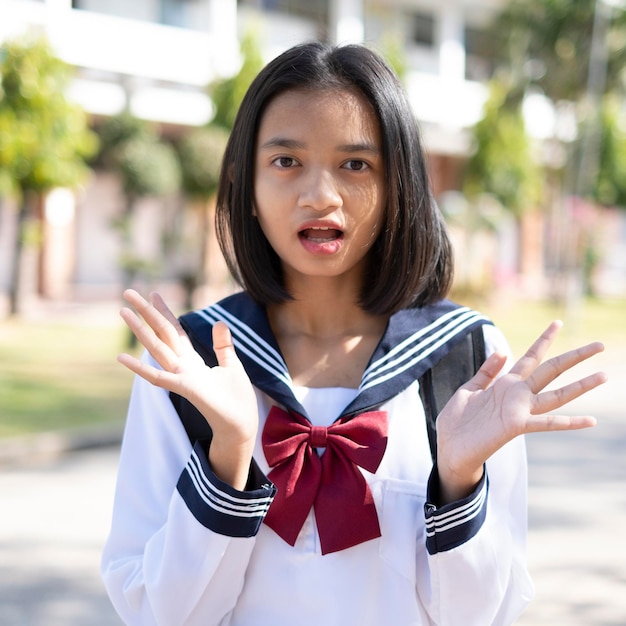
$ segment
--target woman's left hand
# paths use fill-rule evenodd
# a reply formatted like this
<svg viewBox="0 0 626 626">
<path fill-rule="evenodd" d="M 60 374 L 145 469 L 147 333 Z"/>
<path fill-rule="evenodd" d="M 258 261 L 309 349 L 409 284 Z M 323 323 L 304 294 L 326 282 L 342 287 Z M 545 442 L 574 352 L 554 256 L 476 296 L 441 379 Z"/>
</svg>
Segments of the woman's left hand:
<svg viewBox="0 0 626 626">
<path fill-rule="evenodd" d="M 595 419 L 589 416 L 577 417 L 553 413 L 565 404 L 605 382 L 605 374 L 598 372 L 556 389 L 544 390 L 558 376 L 603 350 L 605 346 L 597 342 L 572 350 L 542 362 L 548 349 L 558 334 L 562 324 L 557 321 L 551 324 L 507 374 L 496 379 L 506 361 L 505 355 L 495 353 L 488 358 L 473 378 L 454 394 L 437 418 L 437 459 L 443 504 L 467 496 L 481 478 L 483 465 L 490 456 L 518 435 L 535 432 L 579 429 L 595 426 Z"/>
</svg>

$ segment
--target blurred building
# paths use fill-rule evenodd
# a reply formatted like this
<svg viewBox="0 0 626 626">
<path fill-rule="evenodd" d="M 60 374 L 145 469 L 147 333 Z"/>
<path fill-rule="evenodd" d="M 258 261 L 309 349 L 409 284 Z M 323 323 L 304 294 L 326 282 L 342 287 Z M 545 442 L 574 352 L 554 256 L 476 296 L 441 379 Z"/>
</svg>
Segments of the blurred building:
<svg viewBox="0 0 626 626">
<path fill-rule="evenodd" d="M 458 188 L 462 164 L 470 149 L 467 131 L 479 118 L 486 93 L 485 82 L 491 75 L 490 46 L 485 29 L 506 0 L 132 0 L 0 0 L 0 42 L 34 29 L 46 35 L 59 56 L 78 69 L 69 94 L 95 119 L 115 114 L 128 107 L 135 116 L 159 123 L 166 133 L 206 124 L 212 117 L 212 106 L 206 88 L 215 78 L 232 75 L 239 69 L 239 39 L 252 28 L 257 34 L 266 61 L 297 42 L 318 39 L 341 43 L 365 41 L 382 51 L 399 50 L 405 70 L 403 78 L 424 135 L 435 193 Z M 116 236 L 108 226 L 119 209 L 115 181 L 99 173 L 75 199 L 69 194 L 54 194 L 45 210 L 51 245 L 47 265 L 49 274 L 59 277 L 58 293 L 68 285 L 115 285 L 118 280 Z M 7 248 L 12 224 L 0 223 L 0 291 L 6 286 Z M 155 227 L 147 203 L 143 220 L 147 243 L 151 240 L 150 229 Z M 68 263 L 67 249 L 71 239 L 73 259 Z M 9 211 L 0 212 L 0 220 L 10 220 Z"/>
</svg>

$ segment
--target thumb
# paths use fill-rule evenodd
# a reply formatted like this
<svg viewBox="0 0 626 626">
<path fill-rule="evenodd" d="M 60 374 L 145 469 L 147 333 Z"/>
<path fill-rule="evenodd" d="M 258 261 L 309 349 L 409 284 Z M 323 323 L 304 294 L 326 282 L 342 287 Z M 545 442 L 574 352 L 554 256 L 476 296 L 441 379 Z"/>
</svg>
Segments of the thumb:
<svg viewBox="0 0 626 626">
<path fill-rule="evenodd" d="M 485 390 L 491 385 L 501 371 L 507 360 L 507 355 L 497 352 L 491 355 L 486 359 L 477 372 L 464 386 L 471 391 Z"/>
<path fill-rule="evenodd" d="M 226 324 L 220 321 L 215 324 L 212 329 L 213 347 L 219 366 L 226 367 L 241 367 L 241 363 L 238 358 L 235 351 L 230 330 Z"/>
</svg>

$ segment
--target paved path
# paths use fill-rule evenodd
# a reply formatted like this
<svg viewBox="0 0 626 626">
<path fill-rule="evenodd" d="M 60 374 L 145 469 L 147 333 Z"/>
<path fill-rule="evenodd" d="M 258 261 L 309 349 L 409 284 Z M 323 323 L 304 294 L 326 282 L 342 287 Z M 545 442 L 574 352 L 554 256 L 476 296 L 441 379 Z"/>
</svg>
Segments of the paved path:
<svg viewBox="0 0 626 626">
<path fill-rule="evenodd" d="M 109 523 L 118 453 L 114 447 L 69 454 L 57 460 L 25 468 L 14 468 L 0 472 L 0 625 L 5 626 L 118 626 L 123 623 L 116 616 L 104 592 L 99 576 L 99 556 Z"/>
<path fill-rule="evenodd" d="M 626 367 L 615 358 L 605 364 L 611 375 L 611 384 L 575 405 L 576 412 L 596 414 L 601 420 L 597 427 L 585 432 L 532 435 L 528 440 L 530 467 L 530 516 L 529 561 L 537 590 L 537 598 L 518 623 L 522 626 L 626 626 L 626 443 Z M 0 625 L 5 626 L 120 626 L 101 586 L 98 569 L 100 552 L 109 523 L 117 459 L 117 448 L 110 447 L 72 453 L 34 466 L 0 469 Z"/>
<path fill-rule="evenodd" d="M 594 415 L 599 419 L 596 427 L 585 431 L 531 435 L 527 438 L 529 455 L 529 566 L 536 585 L 536 598 L 518 622 L 519 626 L 626 626 L 626 467 L 626 360 L 623 354 L 608 351 L 600 358 L 602 368 L 609 374 L 609 383 L 572 404 L 573 413 Z"/>
</svg>

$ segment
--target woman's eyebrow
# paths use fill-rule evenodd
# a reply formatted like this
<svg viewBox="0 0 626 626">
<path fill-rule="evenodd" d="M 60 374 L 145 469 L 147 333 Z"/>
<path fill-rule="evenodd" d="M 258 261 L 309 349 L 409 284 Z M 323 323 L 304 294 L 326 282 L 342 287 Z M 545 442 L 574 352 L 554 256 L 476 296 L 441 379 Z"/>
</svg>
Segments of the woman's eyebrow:
<svg viewBox="0 0 626 626">
<path fill-rule="evenodd" d="M 337 147 L 337 151 L 342 152 L 352 153 L 359 152 L 370 152 L 376 154 L 380 154 L 381 150 L 376 144 L 367 142 L 362 143 L 348 144 L 341 145 Z"/>
<path fill-rule="evenodd" d="M 286 138 L 282 137 L 274 137 L 263 143 L 260 147 L 260 149 L 264 149 L 280 147 L 290 149 L 301 149 L 305 148 L 305 144 L 296 140 Z"/>
<path fill-rule="evenodd" d="M 278 136 L 271 138 L 260 145 L 259 149 L 264 150 L 278 147 L 289 149 L 306 149 L 306 144 L 296 140 Z M 365 141 L 357 143 L 343 144 L 336 147 L 337 152 L 351 153 L 368 152 L 378 155 L 382 151 L 376 144 Z"/>
</svg>

